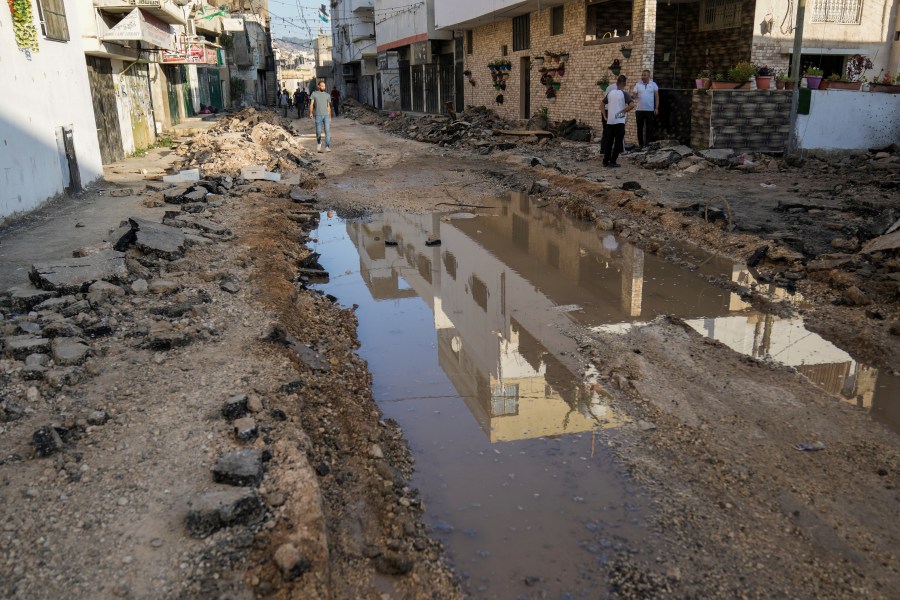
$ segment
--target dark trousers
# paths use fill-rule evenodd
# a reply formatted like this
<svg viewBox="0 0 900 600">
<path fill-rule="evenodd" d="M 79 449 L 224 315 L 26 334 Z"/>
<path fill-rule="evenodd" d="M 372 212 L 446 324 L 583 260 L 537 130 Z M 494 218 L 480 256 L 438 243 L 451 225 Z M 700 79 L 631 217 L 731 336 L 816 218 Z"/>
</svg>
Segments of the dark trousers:
<svg viewBox="0 0 900 600">
<path fill-rule="evenodd" d="M 335 116 L 339 116 L 339 107 L 340 101 L 338 100 L 332 99 L 332 107 L 334 115 Z"/>
<path fill-rule="evenodd" d="M 639 146 L 644 147 L 653 140 L 655 124 L 655 115 L 653 111 L 635 111 L 636 118 L 637 134 Z"/>
<path fill-rule="evenodd" d="M 606 165 L 616 163 L 618 157 L 623 150 L 623 145 L 625 133 L 625 123 L 620 124 L 607 124 L 605 128 L 605 134 L 602 146 L 602 152 L 604 156 L 603 164 Z"/>
</svg>

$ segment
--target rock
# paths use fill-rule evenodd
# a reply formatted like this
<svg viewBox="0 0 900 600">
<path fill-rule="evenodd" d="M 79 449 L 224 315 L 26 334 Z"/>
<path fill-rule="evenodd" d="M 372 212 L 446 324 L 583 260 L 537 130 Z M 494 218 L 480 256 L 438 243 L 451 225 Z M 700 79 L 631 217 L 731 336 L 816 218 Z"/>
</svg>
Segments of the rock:
<svg viewBox="0 0 900 600">
<path fill-rule="evenodd" d="M 88 313 L 92 311 L 92 308 L 90 304 L 87 300 L 81 300 L 67 306 L 62 309 L 61 313 L 63 317 L 70 318 L 82 313 Z"/>
<path fill-rule="evenodd" d="M 10 299 L 11 309 L 15 312 L 26 313 L 36 306 L 56 297 L 56 292 L 47 290 L 39 289 L 28 285 L 26 286 L 16 286 L 8 289 L 6 293 Z"/>
<path fill-rule="evenodd" d="M 195 187 L 194 191 L 184 194 L 181 199 L 183 203 L 187 204 L 196 203 L 200 203 L 205 202 L 208 192 L 205 188 L 196 189 Z"/>
<path fill-rule="evenodd" d="M 642 420 L 637 421 L 637 427 L 642 431 L 649 431 L 657 429 L 657 427 L 653 422 Z"/>
<path fill-rule="evenodd" d="M 384 454 L 382 448 L 377 444 L 373 444 L 369 450 L 369 455 L 374 458 L 378 458 L 379 459 L 384 458 Z"/>
<path fill-rule="evenodd" d="M 53 338 L 51 345 L 52 356 L 57 365 L 67 366 L 78 365 L 84 362 L 90 349 L 90 347 L 77 338 L 63 337 Z"/>
<path fill-rule="evenodd" d="M 247 402 L 247 407 L 249 411 L 253 413 L 257 413 L 262 412 L 264 408 L 263 403 L 261 399 L 258 395 L 254 394 L 249 394 Z"/>
<path fill-rule="evenodd" d="M 89 425 L 95 426 L 99 426 L 105 424 L 109 420 L 109 416 L 107 412 L 102 410 L 98 410 L 92 412 L 88 415 L 86 420 Z"/>
<path fill-rule="evenodd" d="M 57 367 L 46 371 L 44 378 L 45 382 L 54 387 L 61 387 L 65 385 L 74 385 L 80 382 L 83 377 L 84 371 L 78 367 Z"/>
<path fill-rule="evenodd" d="M 290 193 L 290 197 L 293 202 L 303 204 L 312 204 L 317 201 L 316 196 L 305 191 L 299 188 L 293 188 Z"/>
<path fill-rule="evenodd" d="M 28 335 L 21 335 L 4 338 L 4 343 L 5 353 L 9 356 L 21 360 L 25 359 L 29 355 L 35 353 L 49 353 L 50 347 L 50 340 L 47 338 Z"/>
<path fill-rule="evenodd" d="M 138 218 L 129 219 L 135 234 L 134 245 L 143 252 L 156 255 L 166 259 L 173 260 L 181 257 L 184 251 L 185 239 L 184 234 L 177 228 L 164 225 Z"/>
<path fill-rule="evenodd" d="M 16 322 L 17 329 L 23 334 L 26 334 L 35 336 L 40 335 L 42 329 L 40 325 L 30 321 L 20 320 Z"/>
<path fill-rule="evenodd" d="M 374 566 L 378 572 L 387 575 L 404 575 L 412 571 L 414 565 L 412 560 L 405 556 L 393 552 L 382 554 L 374 559 Z"/>
<path fill-rule="evenodd" d="M 642 187 L 640 183 L 635 181 L 627 181 L 622 184 L 621 188 L 625 191 L 636 191 L 641 189 Z"/>
<path fill-rule="evenodd" d="M 689 166 L 682 172 L 686 173 L 695 174 L 705 169 L 706 167 L 704 163 L 699 163 Z"/>
<path fill-rule="evenodd" d="M 137 294 L 141 294 L 145 293 L 149 289 L 149 285 L 147 281 L 143 279 L 137 279 L 131 284 L 131 288 L 133 292 Z"/>
<path fill-rule="evenodd" d="M 244 449 L 225 453 L 219 458 L 213 468 L 213 477 L 215 482 L 236 486 L 257 486 L 261 480 L 263 473 L 261 451 L 254 449 Z"/>
<path fill-rule="evenodd" d="M 24 417 L 26 413 L 25 409 L 17 404 L 9 400 L 0 401 L 0 422 L 10 422 L 18 420 Z"/>
<path fill-rule="evenodd" d="M 844 302 L 852 306 L 863 306 L 871 304 L 871 301 L 865 293 L 855 286 L 851 286 L 844 291 L 843 296 Z"/>
<path fill-rule="evenodd" d="M 167 351 L 176 348 L 188 345 L 191 341 L 191 337 L 186 331 L 174 329 L 171 324 L 163 322 L 164 323 L 155 323 L 153 327 L 146 337 L 146 345 L 151 349 L 159 351 Z"/>
<path fill-rule="evenodd" d="M 229 420 L 233 420 L 241 417 L 247 414 L 248 410 L 248 395 L 236 395 L 227 399 L 223 405 L 222 410 L 222 415 Z"/>
<path fill-rule="evenodd" d="M 158 294 L 167 294 L 176 292 L 180 290 L 181 286 L 179 283 L 165 279 L 154 279 L 148 284 L 148 289 L 151 293 Z"/>
<path fill-rule="evenodd" d="M 219 223 L 206 219 L 198 217 L 186 218 L 186 225 L 207 233 L 211 233 L 215 235 L 223 235 L 230 236 L 231 232 L 227 227 Z"/>
<path fill-rule="evenodd" d="M 703 157 L 710 162 L 719 166 L 729 166 L 731 157 L 734 155 L 734 151 L 730 149 L 710 149 L 699 152 L 699 155 Z"/>
<path fill-rule="evenodd" d="M 684 158 L 693 155 L 693 151 L 690 147 L 683 145 L 680 145 L 668 148 L 678 154 L 682 158 Z"/>
<path fill-rule="evenodd" d="M 129 188 L 121 188 L 119 189 L 115 189 L 111 190 L 109 195 L 116 198 L 127 197 L 133 195 L 133 190 Z"/>
<path fill-rule="evenodd" d="M 42 367 L 46 366 L 49 362 L 50 358 L 47 354 L 39 353 L 35 353 L 27 356 L 25 362 L 26 367 L 31 367 L 38 366 Z"/>
<path fill-rule="evenodd" d="M 50 426 L 44 426 L 35 431 L 32 436 L 32 443 L 38 456 L 42 457 L 46 457 L 63 449 L 64 445 L 62 440 L 59 434 L 55 428 Z"/>
<path fill-rule="evenodd" d="M 234 294 L 238 293 L 241 288 L 237 284 L 230 280 L 224 280 L 220 285 L 220 289 L 229 293 Z"/>
<path fill-rule="evenodd" d="M 290 581 L 295 579 L 311 569 L 311 564 L 309 560 L 303 556 L 293 544 L 287 543 L 280 546 L 276 551 L 274 555 L 274 560 L 285 581 Z"/>
<path fill-rule="evenodd" d="M 237 438 L 242 441 L 249 441 L 254 439 L 257 437 L 258 433 L 257 425 L 255 419 L 248 417 L 243 417 L 234 421 L 234 431 Z"/>
<path fill-rule="evenodd" d="M 666 149 L 659 151 L 648 156 L 643 165 L 648 168 L 665 168 L 672 164 L 676 163 L 681 158 L 679 154 L 671 150 Z"/>
<path fill-rule="evenodd" d="M 34 386 L 29 386 L 26 392 L 26 400 L 30 403 L 36 403 L 41 399 L 41 395 L 39 390 Z"/>
<path fill-rule="evenodd" d="M 191 535 L 203 538 L 223 528 L 235 525 L 252 525 L 260 522 L 265 516 L 265 506 L 255 489 L 248 488 L 223 488 L 207 492 L 192 500 L 186 520 L 186 526 Z"/>
<path fill-rule="evenodd" d="M 125 295 L 125 290 L 120 286 L 103 281 L 97 281 L 89 286 L 87 299 L 92 303 L 99 303 L 111 297 L 121 297 Z"/>
<path fill-rule="evenodd" d="M 103 280 L 121 280 L 128 276 L 128 272 L 125 263 L 125 254 L 114 250 L 105 250 L 89 256 L 77 258 L 64 259 L 46 263 L 36 263 L 32 267 L 29 277 L 33 284 L 41 289 L 52 290 L 65 293 L 69 293 L 85 291 L 92 282 Z"/>
<path fill-rule="evenodd" d="M 550 183 L 548 179 L 544 179 L 533 182 L 529 190 L 529 194 L 535 195 L 543 193 L 549 190 L 550 186 Z"/>
</svg>

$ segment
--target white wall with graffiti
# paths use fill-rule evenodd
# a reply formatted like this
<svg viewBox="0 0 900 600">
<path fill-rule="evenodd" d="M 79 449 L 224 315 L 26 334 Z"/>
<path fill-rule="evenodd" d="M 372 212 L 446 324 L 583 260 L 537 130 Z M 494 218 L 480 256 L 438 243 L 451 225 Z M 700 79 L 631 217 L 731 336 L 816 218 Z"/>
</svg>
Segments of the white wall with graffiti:
<svg viewBox="0 0 900 600">
<path fill-rule="evenodd" d="M 382 101 L 381 106 L 382 110 L 397 111 L 401 110 L 400 78 L 399 61 L 399 54 L 395 51 L 388 51 L 379 54 L 379 65 Z"/>
</svg>

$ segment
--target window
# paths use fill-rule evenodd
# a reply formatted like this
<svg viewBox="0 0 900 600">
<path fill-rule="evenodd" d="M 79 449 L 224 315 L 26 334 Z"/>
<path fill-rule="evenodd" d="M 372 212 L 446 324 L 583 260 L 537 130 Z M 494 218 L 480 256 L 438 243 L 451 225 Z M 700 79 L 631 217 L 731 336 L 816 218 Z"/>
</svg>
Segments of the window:
<svg viewBox="0 0 900 600">
<path fill-rule="evenodd" d="M 819 23 L 861 24 L 862 0 L 813 0 L 812 22 Z"/>
<path fill-rule="evenodd" d="M 632 27 L 632 16 L 633 4 L 632 0 L 590 0 L 586 13 L 586 25 L 585 32 L 587 41 L 616 41 L 615 38 L 626 38 L 630 39 Z"/>
<path fill-rule="evenodd" d="M 471 56 L 474 52 L 474 39 L 473 30 L 466 30 L 466 53 Z"/>
<path fill-rule="evenodd" d="M 550 8 L 550 35 L 552 36 L 559 35 L 564 33 L 564 6 Z"/>
<path fill-rule="evenodd" d="M 720 30 L 738 27 L 741 25 L 741 10 L 742 0 L 703 0 L 701 4 L 699 30 L 702 31 L 709 31 Z"/>
<path fill-rule="evenodd" d="M 518 51 L 530 49 L 530 15 L 526 14 L 518 17 L 514 17 L 512 21 L 513 29 L 513 38 L 512 43 L 513 47 L 513 51 Z"/>
<path fill-rule="evenodd" d="M 63 0 L 38 0 L 38 6 L 42 32 L 45 38 L 57 41 L 70 41 L 69 33 L 66 16 L 65 8 Z"/>
<path fill-rule="evenodd" d="M 502 383 L 492 386 L 491 393 L 491 416 L 496 417 L 512 415 L 518 414 L 518 410 L 519 388 L 518 384 L 505 384 Z"/>
</svg>

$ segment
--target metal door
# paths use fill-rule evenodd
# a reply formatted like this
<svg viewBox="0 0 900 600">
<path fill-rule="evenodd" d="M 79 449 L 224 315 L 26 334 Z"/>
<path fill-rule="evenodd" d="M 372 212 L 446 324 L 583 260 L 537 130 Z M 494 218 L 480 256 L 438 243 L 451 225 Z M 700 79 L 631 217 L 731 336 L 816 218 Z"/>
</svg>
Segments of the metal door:
<svg viewBox="0 0 900 600">
<path fill-rule="evenodd" d="M 169 64 L 163 67 L 163 72 L 165 76 L 168 112 L 170 120 L 172 126 L 176 125 L 181 122 L 179 109 L 177 81 L 177 69 Z"/>
<path fill-rule="evenodd" d="M 411 67 L 411 110 L 415 112 L 424 112 L 424 87 L 425 87 L 423 66 L 417 65 Z"/>
<path fill-rule="evenodd" d="M 424 72 L 425 112 L 433 114 L 441 112 L 440 103 L 439 80 L 439 66 L 435 64 L 424 65 Z"/>
<path fill-rule="evenodd" d="M 455 88 L 455 107 L 456 111 L 461 112 L 465 109 L 465 100 L 464 96 L 465 84 L 464 69 L 465 71 L 464 60 L 464 37 L 458 37 L 455 41 L 455 76 L 454 80 Z"/>
<path fill-rule="evenodd" d="M 109 59 L 87 56 L 86 61 L 92 100 L 102 163 L 107 164 L 117 161 L 124 157 L 124 152 L 115 94 L 115 90 L 112 77 L 112 65 Z"/>
<path fill-rule="evenodd" d="M 224 107 L 221 82 L 218 70 L 209 70 L 209 87 L 211 106 L 221 111 Z"/>
<path fill-rule="evenodd" d="M 179 76 L 180 84 L 179 83 L 180 92 L 184 102 L 184 112 L 186 117 L 191 117 L 195 115 L 196 111 L 193 104 L 193 95 L 191 91 L 189 78 L 186 65 L 179 65 L 180 78 Z"/>
<path fill-rule="evenodd" d="M 453 55 L 451 54 L 440 55 L 439 80 L 440 94 L 439 113 L 448 113 L 447 109 L 455 104 L 454 99 L 454 89 L 455 73 Z"/>
<path fill-rule="evenodd" d="M 401 110 L 406 111 L 412 110 L 412 94 L 411 69 L 409 61 L 399 61 L 400 92 Z"/>
</svg>

